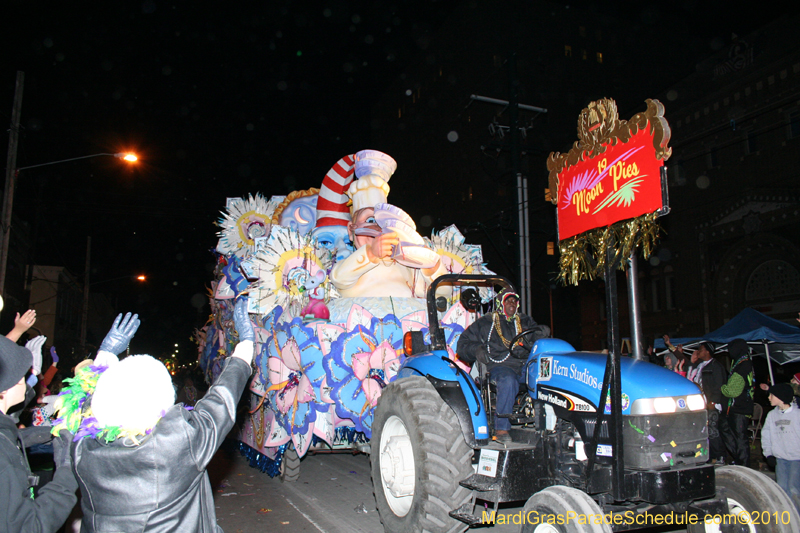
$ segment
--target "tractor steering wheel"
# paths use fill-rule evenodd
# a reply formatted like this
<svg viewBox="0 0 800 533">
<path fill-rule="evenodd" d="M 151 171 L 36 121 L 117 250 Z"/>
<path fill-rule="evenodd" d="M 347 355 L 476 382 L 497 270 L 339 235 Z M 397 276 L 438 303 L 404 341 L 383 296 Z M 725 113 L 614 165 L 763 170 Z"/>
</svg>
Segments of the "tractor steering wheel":
<svg viewBox="0 0 800 533">
<path fill-rule="evenodd" d="M 496 364 L 504 362 L 509 356 L 513 356 L 512 351 L 514 346 L 519 342 L 521 338 L 525 336 L 538 331 L 538 329 L 534 328 L 530 328 L 521 332 L 514 337 L 509 344 L 508 352 L 502 359 L 498 360 L 493 359 L 487 352 L 487 356 L 490 361 Z"/>
</svg>

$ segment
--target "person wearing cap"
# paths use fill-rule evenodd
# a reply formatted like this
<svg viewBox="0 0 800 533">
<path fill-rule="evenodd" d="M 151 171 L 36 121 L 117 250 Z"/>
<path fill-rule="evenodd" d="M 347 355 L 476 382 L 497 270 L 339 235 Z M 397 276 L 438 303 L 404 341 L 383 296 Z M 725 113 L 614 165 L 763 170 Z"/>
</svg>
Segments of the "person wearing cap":
<svg viewBox="0 0 800 533">
<path fill-rule="evenodd" d="M 63 525 L 77 501 L 76 492 L 78 485 L 72 472 L 68 450 L 71 437 L 66 430 L 54 439 L 54 460 L 56 468 L 52 481 L 39 488 L 35 500 L 33 488 L 39 481 L 32 473 L 25 454 L 25 447 L 13 418 L 7 415 L 9 409 L 24 401 L 26 394 L 25 376 L 32 366 L 33 360 L 31 352 L 5 337 L 0 337 L 0 510 L 0 531 L 13 533 L 54 532 Z"/>
<path fill-rule="evenodd" d="M 791 385 L 786 383 L 781 383 L 769 387 L 769 402 L 774 408 L 767 415 L 761 431 L 761 441 L 763 454 L 768 464 L 776 469 L 776 481 L 792 499 L 800 511 L 800 410 L 794 400 L 794 395 Z"/>
<path fill-rule="evenodd" d="M 495 311 L 483 316 L 470 325 L 460 336 L 457 347 L 458 358 L 465 363 L 472 364 L 477 360 L 487 366 L 491 382 L 495 384 L 497 392 L 496 405 L 496 415 L 510 414 L 521 383 L 526 382 L 522 371 L 534 341 L 551 335 L 549 327 L 537 324 L 530 316 L 519 312 L 519 296 L 508 288 L 500 292 L 495 300 Z M 511 442 L 510 430 L 511 424 L 508 418 L 495 416 L 494 423 L 496 439 L 501 442 Z M 510 344 L 516 335 L 528 329 L 535 329 L 534 333 L 524 336 L 513 348 Z"/>
<path fill-rule="evenodd" d="M 728 403 L 721 390 L 722 385 L 726 383 L 727 373 L 722 364 L 713 357 L 714 348 L 709 342 L 701 342 L 691 355 L 691 364 L 686 374 L 687 378 L 699 386 L 705 397 L 708 416 L 709 453 L 712 461 L 720 462 L 724 460 L 724 454 L 725 450 L 719 430 L 719 418 L 722 411 L 722 405 Z"/>
<path fill-rule="evenodd" d="M 440 260 L 429 268 L 414 268 L 400 264 L 391 258 L 396 246 L 400 244 L 400 239 L 396 231 L 382 232 L 375 219 L 375 205 L 386 203 L 390 188 L 388 182 L 397 167 L 396 162 L 389 155 L 373 150 L 363 150 L 356 154 L 356 174 L 359 178 L 352 181 L 347 191 L 351 201 L 352 221 L 349 225 L 350 235 L 356 250 L 348 257 L 336 263 L 330 274 L 330 280 L 343 298 L 370 297 L 424 298 L 427 285 L 440 275 L 447 272 Z"/>
<path fill-rule="evenodd" d="M 124 351 L 138 326 L 138 318 L 129 314 L 120 322 L 120 315 L 103 343 L 93 365 L 82 368 L 66 395 L 62 392 L 58 423 L 74 426 L 76 438 L 71 447 L 75 472 L 80 484 L 82 513 L 82 532 L 212 532 L 221 531 L 217 525 L 212 491 L 206 468 L 234 424 L 237 403 L 251 374 L 255 334 L 247 312 L 247 300 L 242 296 L 235 304 L 233 318 L 239 341 L 220 374 L 205 396 L 196 403 L 193 409 L 175 403 L 175 393 L 170 375 L 163 363 L 148 355 L 134 355 L 118 361 L 116 356 Z M 89 408 L 72 409 L 88 402 Z"/>
<path fill-rule="evenodd" d="M 800 396 L 800 372 L 793 375 L 790 384 L 793 390 L 794 396 Z"/>
<path fill-rule="evenodd" d="M 750 451 L 748 435 L 748 425 L 753 414 L 754 404 L 754 370 L 749 348 L 745 340 L 741 339 L 735 339 L 728 343 L 728 351 L 732 361 L 730 372 L 727 382 L 721 386 L 721 392 L 727 401 L 727 405 L 723 407 L 723 414 L 720 418 L 720 432 L 724 443 L 733 458 L 733 464 L 749 467 L 750 457 Z"/>
</svg>

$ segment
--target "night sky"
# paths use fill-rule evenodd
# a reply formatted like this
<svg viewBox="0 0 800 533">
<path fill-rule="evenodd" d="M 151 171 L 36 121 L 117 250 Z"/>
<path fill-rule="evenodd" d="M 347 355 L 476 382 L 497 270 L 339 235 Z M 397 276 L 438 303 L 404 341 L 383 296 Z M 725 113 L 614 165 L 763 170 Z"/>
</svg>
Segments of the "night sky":
<svg viewBox="0 0 800 533">
<path fill-rule="evenodd" d="M 17 69 L 26 72 L 17 167 L 104 152 L 136 151 L 142 161 L 132 168 L 109 156 L 22 171 L 15 197 L 15 214 L 31 225 L 36 263 L 65 266 L 82 279 L 88 235 L 92 237 L 91 282 L 118 302 L 119 311 L 137 311 L 144 322 L 132 346 L 138 352 L 162 353 L 177 342 L 190 352 L 189 336 L 209 315 L 204 296 L 212 278 L 217 218 L 227 198 L 261 191 L 266 197 L 319 185 L 323 175 L 339 157 L 370 146 L 370 108 L 390 83 L 417 58 L 426 41 L 460 2 L 450 0 L 415 2 L 168 2 L 152 0 L 96 4 L 91 10 L 81 2 L 45 2 L 5 0 L 3 14 L 0 116 L 9 124 Z M 677 52 L 702 56 L 730 42 L 730 32 L 744 33 L 778 15 L 768 12 L 749 13 L 728 2 L 724 11 L 709 12 L 705 2 L 685 1 L 674 7 L 650 2 L 576 2 L 576 6 L 623 15 L 637 23 L 695 35 L 708 49 Z M 149 276 L 145 285 L 131 281 L 140 272 Z"/>
</svg>

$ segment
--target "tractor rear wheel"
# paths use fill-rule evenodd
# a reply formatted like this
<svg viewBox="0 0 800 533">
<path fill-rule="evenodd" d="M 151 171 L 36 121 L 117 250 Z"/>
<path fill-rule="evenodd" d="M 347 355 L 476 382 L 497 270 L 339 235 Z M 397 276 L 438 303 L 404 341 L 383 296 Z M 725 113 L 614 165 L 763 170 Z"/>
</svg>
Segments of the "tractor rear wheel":
<svg viewBox="0 0 800 533">
<path fill-rule="evenodd" d="M 472 450 L 466 443 L 455 414 L 425 377 L 398 378 L 383 390 L 374 413 L 371 459 L 371 473 L 377 509 L 386 531 L 399 532 L 454 532 L 466 530 L 467 525 L 450 517 L 449 512 L 470 501 L 471 491 L 458 484 L 473 473 L 471 464 Z"/>
</svg>

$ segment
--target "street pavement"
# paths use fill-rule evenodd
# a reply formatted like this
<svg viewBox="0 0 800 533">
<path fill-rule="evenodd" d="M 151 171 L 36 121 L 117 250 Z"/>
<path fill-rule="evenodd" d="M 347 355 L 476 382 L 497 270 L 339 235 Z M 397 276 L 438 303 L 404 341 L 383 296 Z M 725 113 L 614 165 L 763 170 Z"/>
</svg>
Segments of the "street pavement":
<svg viewBox="0 0 800 533">
<path fill-rule="evenodd" d="M 376 510 L 369 470 L 369 456 L 364 454 L 340 453 L 310 453 L 302 460 L 300 478 L 294 483 L 285 483 L 249 466 L 248 461 L 239 453 L 234 440 L 228 439 L 212 461 L 208 469 L 213 489 L 218 523 L 226 533 L 299 532 L 328 533 L 381 533 L 383 528 Z M 517 533 L 520 525 L 503 524 L 479 530 L 489 533 Z M 521 506 L 503 508 L 499 514 L 510 515 L 522 511 Z M 754 467 L 759 465 L 761 457 L 756 453 L 753 458 Z M 685 531 L 665 527 L 659 530 L 665 532 Z M 774 478 L 775 473 L 764 472 Z"/>
<path fill-rule="evenodd" d="M 368 455 L 345 453 L 307 455 L 302 461 L 300 477 L 295 483 L 283 483 L 277 478 L 272 478 L 249 465 L 247 461 L 235 448 L 231 441 L 226 441 L 226 445 L 219 451 L 208 468 L 213 489 L 218 523 L 226 533 L 299 532 L 330 533 L 378 533 L 384 531 L 375 506 L 370 476 Z M 481 530 L 493 533 L 509 533 L 518 531 L 520 526 L 498 525 L 493 528 Z M 521 508 L 510 508 L 502 512 L 509 513 L 521 510 Z"/>
</svg>

